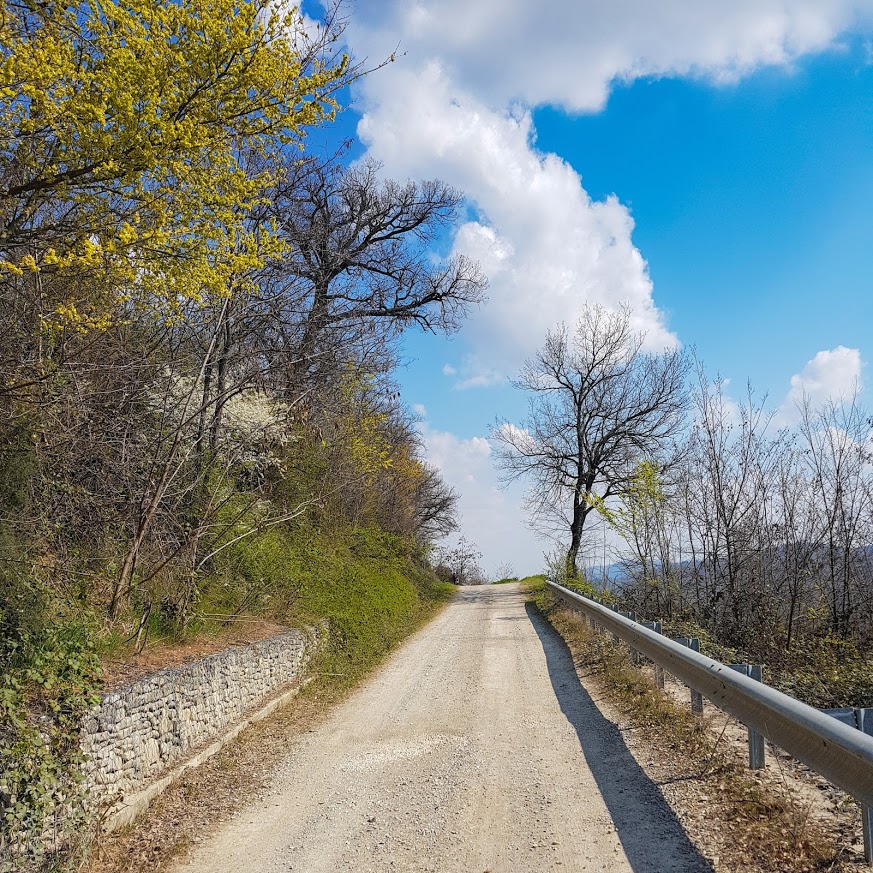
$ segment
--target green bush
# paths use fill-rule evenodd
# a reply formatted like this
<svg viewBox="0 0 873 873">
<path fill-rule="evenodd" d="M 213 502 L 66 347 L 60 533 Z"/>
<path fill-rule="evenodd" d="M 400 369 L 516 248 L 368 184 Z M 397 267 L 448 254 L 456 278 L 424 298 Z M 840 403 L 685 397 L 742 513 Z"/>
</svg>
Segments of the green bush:
<svg viewBox="0 0 873 873">
<path fill-rule="evenodd" d="M 356 528 L 326 532 L 305 523 L 292 531 L 274 529 L 238 542 L 222 551 L 215 580 L 204 589 L 201 601 L 202 613 L 238 612 L 241 597 L 260 614 L 291 624 L 315 624 L 326 620 L 330 630 L 327 649 L 321 657 L 318 669 L 343 676 L 350 684 L 427 617 L 437 605 L 452 596 L 453 586 L 439 581 L 430 569 L 417 559 L 408 542 L 375 528 Z"/>
<path fill-rule="evenodd" d="M 827 708 L 848 706 L 873 707 L 873 662 L 863 657 L 854 641 L 826 636 L 799 639 L 789 652 L 776 653 L 771 661 L 768 682 L 783 691 L 813 706 Z"/>
<path fill-rule="evenodd" d="M 88 625 L 77 617 L 58 612 L 51 596 L 35 580 L 22 578 L 8 572 L 0 572 L 0 871 L 46 868 L 50 863 L 56 867 L 72 853 L 86 807 L 80 772 L 81 756 L 79 738 L 82 717 L 95 702 L 100 670 Z"/>
</svg>

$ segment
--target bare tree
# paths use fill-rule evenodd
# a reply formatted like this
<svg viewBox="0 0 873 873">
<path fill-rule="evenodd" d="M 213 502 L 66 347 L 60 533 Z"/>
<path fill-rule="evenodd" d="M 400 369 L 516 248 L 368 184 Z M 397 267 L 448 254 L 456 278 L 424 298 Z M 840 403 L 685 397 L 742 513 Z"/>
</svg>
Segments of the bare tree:
<svg viewBox="0 0 873 873">
<path fill-rule="evenodd" d="M 856 392 L 852 397 L 838 401 L 831 399 L 820 410 L 814 411 L 806 400 L 801 409 L 800 433 L 806 446 L 806 455 L 819 517 L 825 526 L 820 540 L 819 575 L 824 600 L 828 603 L 833 630 L 845 637 L 851 633 L 860 587 L 860 576 L 869 575 L 865 547 L 871 541 L 862 526 L 868 495 L 870 420 L 860 406 Z"/>
<path fill-rule="evenodd" d="M 623 492 L 631 482 L 638 462 L 662 453 L 679 427 L 688 399 L 684 380 L 689 366 L 685 355 L 677 350 L 654 354 L 643 351 L 644 334 L 632 330 L 630 308 L 609 311 L 600 306 L 588 306 L 573 331 L 563 325 L 548 333 L 544 347 L 526 362 L 515 386 L 530 393 L 528 419 L 519 427 L 500 419 L 491 430 L 497 449 L 496 460 L 506 482 L 529 476 L 528 502 L 534 527 L 547 536 L 570 533 L 566 572 L 575 577 L 585 521 L 597 504 Z"/>
<path fill-rule="evenodd" d="M 483 300 L 487 282 L 477 263 L 461 256 L 441 262 L 433 260 L 432 247 L 456 219 L 463 195 L 439 180 L 401 183 L 379 179 L 379 165 L 371 160 L 348 169 L 335 162 L 309 158 L 288 163 L 285 178 L 274 191 L 268 217 L 275 220 L 289 251 L 262 280 L 277 292 L 288 288 L 278 320 L 294 325 L 296 356 L 304 362 L 303 369 L 315 367 L 327 350 L 349 331 L 355 331 L 362 321 L 378 321 L 387 332 L 396 334 L 411 324 L 432 332 L 456 330 L 468 309 Z"/>
<path fill-rule="evenodd" d="M 438 562 L 447 566 L 451 570 L 453 583 L 461 585 L 472 584 L 480 584 L 483 574 L 479 565 L 482 555 L 476 546 L 461 535 L 453 548 L 445 547 L 438 552 Z"/>
<path fill-rule="evenodd" d="M 494 575 L 494 581 L 496 582 L 506 580 L 515 580 L 518 578 L 515 571 L 514 567 L 511 562 L 503 561 L 498 567 Z"/>
<path fill-rule="evenodd" d="M 414 498 L 415 514 L 414 522 L 416 537 L 423 542 L 428 542 L 447 535 L 457 528 L 457 505 L 458 495 L 442 478 L 437 469 L 427 464 L 421 464 L 421 474 L 415 482 Z"/>
<path fill-rule="evenodd" d="M 767 413 L 764 399 L 756 399 L 750 386 L 742 403 L 727 399 L 721 378 L 712 383 L 700 367 L 694 397 L 697 413 L 687 448 L 684 490 L 689 529 L 689 549 L 700 582 L 696 602 L 703 615 L 723 627 L 725 638 L 739 642 L 746 628 L 761 618 L 762 586 L 768 583 L 775 562 L 773 532 L 779 497 L 777 469 L 781 450 L 780 440 L 765 436 L 772 415 Z"/>
</svg>

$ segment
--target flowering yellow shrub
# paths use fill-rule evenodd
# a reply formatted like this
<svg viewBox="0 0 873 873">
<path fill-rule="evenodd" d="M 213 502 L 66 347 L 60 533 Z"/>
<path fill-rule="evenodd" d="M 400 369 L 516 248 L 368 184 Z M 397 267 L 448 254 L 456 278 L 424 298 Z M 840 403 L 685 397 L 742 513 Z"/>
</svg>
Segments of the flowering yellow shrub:
<svg viewBox="0 0 873 873">
<path fill-rule="evenodd" d="M 90 277 L 45 316 L 62 324 L 85 328 L 101 326 L 120 300 L 171 311 L 189 301 L 229 293 L 231 279 L 278 253 L 279 243 L 269 232 L 251 233 L 244 221 L 269 180 L 270 164 L 262 158 L 299 142 L 306 128 L 331 115 L 336 107 L 330 95 L 345 76 L 345 58 L 332 65 L 308 56 L 300 12 L 257 0 L 173 0 L 90 0 L 25 4 L 5 0 L 0 25 L 0 278 L 36 272 Z"/>
</svg>

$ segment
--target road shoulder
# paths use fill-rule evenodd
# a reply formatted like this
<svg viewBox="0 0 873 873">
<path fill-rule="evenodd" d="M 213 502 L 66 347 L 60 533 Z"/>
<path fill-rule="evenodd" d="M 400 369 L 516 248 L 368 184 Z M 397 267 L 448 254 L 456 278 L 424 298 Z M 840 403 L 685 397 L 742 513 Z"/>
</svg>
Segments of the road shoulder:
<svg viewBox="0 0 873 873">
<path fill-rule="evenodd" d="M 565 641 L 572 656 L 580 682 L 595 701 L 602 714 L 616 726 L 637 763 L 658 787 L 698 850 L 718 872 L 739 871 L 753 873 L 866 870 L 859 840 L 860 826 L 855 809 L 834 794 L 833 787 L 799 772 L 784 756 L 774 757 L 768 748 L 773 764 L 764 774 L 747 770 L 744 729 L 726 714 L 708 704 L 703 719 L 692 716 L 684 698 L 688 689 L 670 688 L 666 696 L 657 689 L 650 671 L 634 668 L 626 651 L 603 636 L 594 635 L 586 623 L 576 614 L 532 590 L 531 600 Z"/>
</svg>

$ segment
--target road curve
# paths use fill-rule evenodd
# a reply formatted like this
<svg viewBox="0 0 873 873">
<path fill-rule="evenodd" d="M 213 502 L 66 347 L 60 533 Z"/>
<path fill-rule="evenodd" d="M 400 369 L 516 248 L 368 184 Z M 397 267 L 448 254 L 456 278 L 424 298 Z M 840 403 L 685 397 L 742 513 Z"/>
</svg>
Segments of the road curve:
<svg viewBox="0 0 873 873">
<path fill-rule="evenodd" d="M 290 741 L 287 756 L 277 769 L 270 789 L 173 867 L 174 873 L 333 873 L 337 871 L 433 871 L 437 873 L 512 873 L 519 871 L 626 871 L 654 873 L 711 871 L 709 864 L 697 853 L 659 792 L 629 754 L 617 728 L 604 718 L 579 682 L 565 644 L 526 603 L 518 584 L 460 589 L 455 599 L 435 620 L 403 645 L 377 674 L 350 697 L 316 730 Z"/>
</svg>

